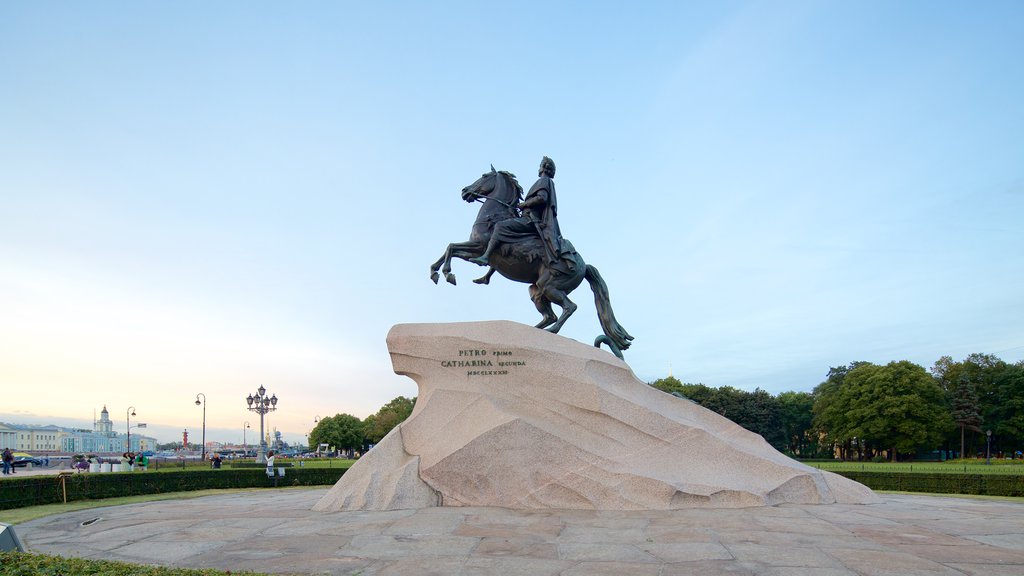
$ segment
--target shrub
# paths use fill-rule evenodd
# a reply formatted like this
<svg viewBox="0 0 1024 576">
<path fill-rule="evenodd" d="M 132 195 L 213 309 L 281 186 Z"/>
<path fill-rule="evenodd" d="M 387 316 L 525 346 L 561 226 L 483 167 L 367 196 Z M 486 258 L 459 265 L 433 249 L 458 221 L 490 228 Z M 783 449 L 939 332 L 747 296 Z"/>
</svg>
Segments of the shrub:
<svg viewBox="0 0 1024 576">
<path fill-rule="evenodd" d="M 1024 476 L 1008 475 L 933 473 L 918 473 L 867 471 L 836 471 L 836 473 L 861 483 L 870 488 L 880 490 L 932 493 L 939 494 L 961 494 L 999 496 L 1024 496 Z"/>
</svg>

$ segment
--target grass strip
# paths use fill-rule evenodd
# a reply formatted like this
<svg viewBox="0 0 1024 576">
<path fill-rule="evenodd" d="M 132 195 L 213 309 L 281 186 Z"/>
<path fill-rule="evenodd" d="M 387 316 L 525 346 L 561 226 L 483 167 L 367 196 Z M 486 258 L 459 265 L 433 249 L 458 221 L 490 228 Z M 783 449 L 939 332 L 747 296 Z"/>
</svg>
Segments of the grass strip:
<svg viewBox="0 0 1024 576">
<path fill-rule="evenodd" d="M 257 576 L 264 573 L 245 571 L 223 571 L 212 569 L 192 569 L 151 566 L 104 560 L 95 560 L 19 552 L 0 552 L 0 576 L 35 576 L 39 575 L 60 576 L 78 576 L 85 575 L 108 576 L 209 576 L 238 575 Z"/>
</svg>

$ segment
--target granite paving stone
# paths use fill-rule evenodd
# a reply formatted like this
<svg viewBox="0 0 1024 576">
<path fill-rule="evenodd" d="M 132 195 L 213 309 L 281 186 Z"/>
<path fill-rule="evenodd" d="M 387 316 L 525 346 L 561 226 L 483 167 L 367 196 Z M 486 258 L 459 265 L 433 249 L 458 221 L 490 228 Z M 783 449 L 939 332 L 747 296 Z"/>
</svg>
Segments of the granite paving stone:
<svg viewBox="0 0 1024 576">
<path fill-rule="evenodd" d="M 660 576 L 752 576 L 756 573 L 749 567 L 733 560 L 711 560 L 707 561 L 699 561 L 664 564 Z"/>
<path fill-rule="evenodd" d="M 659 576 L 661 572 L 661 566 L 657 564 L 641 564 L 629 562 L 619 562 L 613 561 L 601 562 L 583 561 L 563 571 L 560 576 L 621 576 L 625 575 L 634 576 Z"/>
<path fill-rule="evenodd" d="M 833 557 L 819 549 L 811 547 L 781 546 L 769 546 L 757 544 L 750 544 L 737 543 L 724 545 L 729 553 L 740 562 L 756 562 L 777 567 L 839 568 L 843 565 Z"/>
<path fill-rule="evenodd" d="M 488 537 L 482 539 L 473 551 L 473 556 L 480 556 L 495 557 L 506 556 L 526 558 L 553 559 L 558 559 L 558 549 L 556 544 L 548 542 L 539 542 L 534 539 L 500 538 Z"/>
<path fill-rule="evenodd" d="M 620 562 L 628 562 L 633 564 L 648 563 L 660 563 L 657 558 L 633 545 L 628 544 L 590 543 L 571 542 L 558 544 L 559 559 L 582 561 L 592 560 L 597 561 Z"/>
<path fill-rule="evenodd" d="M 123 560 L 143 564 L 287 574 L 328 574 L 370 576 L 481 575 L 598 576 L 603 574 L 667 576 L 684 575 L 830 576 L 933 575 L 1003 576 L 1024 574 L 1024 502 L 975 500 L 939 496 L 883 495 L 881 505 L 784 505 L 775 507 L 666 511 L 511 510 L 502 508 L 456 507 L 378 512 L 315 512 L 311 507 L 326 493 L 326 488 L 269 490 L 82 510 L 33 520 L 16 526 L 19 537 L 32 551 L 69 556 Z"/>
<path fill-rule="evenodd" d="M 1019 576 L 1024 573 L 1024 564 L 1008 565 L 977 564 L 963 563 L 951 563 L 949 566 L 962 572 L 968 576 Z"/>
<path fill-rule="evenodd" d="M 973 534 L 965 535 L 966 538 L 985 544 L 1000 548 L 1012 549 L 1013 550 L 1024 551 L 1024 533 L 1020 532 L 1014 533 L 982 534 Z"/>
</svg>

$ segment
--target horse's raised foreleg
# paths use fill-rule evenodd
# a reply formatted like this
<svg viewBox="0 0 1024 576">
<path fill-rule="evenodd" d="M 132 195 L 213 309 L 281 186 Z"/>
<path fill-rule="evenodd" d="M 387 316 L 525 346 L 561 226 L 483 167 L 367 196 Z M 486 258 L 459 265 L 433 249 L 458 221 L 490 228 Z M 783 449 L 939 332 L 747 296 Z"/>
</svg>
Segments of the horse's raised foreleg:
<svg viewBox="0 0 1024 576">
<path fill-rule="evenodd" d="M 467 259 L 475 257 L 483 253 L 484 247 L 480 242 L 470 241 L 465 242 L 449 244 L 443 256 L 431 266 L 431 278 L 436 284 L 439 278 L 437 266 L 441 266 L 440 273 L 444 275 L 447 282 L 454 285 L 456 284 L 456 279 L 455 275 L 451 273 L 451 259 L 456 258 Z"/>
<path fill-rule="evenodd" d="M 431 265 L 430 270 L 430 277 L 433 282 L 437 285 L 439 279 L 439 275 L 438 271 L 443 263 L 450 259 L 450 255 L 451 245 L 449 246 L 442 255 L 436 262 Z"/>
</svg>

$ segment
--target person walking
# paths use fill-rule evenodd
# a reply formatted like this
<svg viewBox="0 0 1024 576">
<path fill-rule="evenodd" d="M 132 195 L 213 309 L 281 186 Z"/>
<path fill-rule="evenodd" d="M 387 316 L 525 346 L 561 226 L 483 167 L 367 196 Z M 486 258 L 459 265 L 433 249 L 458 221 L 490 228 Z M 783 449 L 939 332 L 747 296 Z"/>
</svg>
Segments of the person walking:
<svg viewBox="0 0 1024 576">
<path fill-rule="evenodd" d="M 266 470 L 268 476 L 274 476 L 274 467 L 273 469 L 274 464 L 275 454 L 273 450 L 272 450 L 267 453 Z"/>
<path fill-rule="evenodd" d="M 13 454 L 9 447 L 8 447 L 3 450 L 2 454 L 3 474 L 6 475 L 14 473 L 13 468 Z"/>
</svg>

